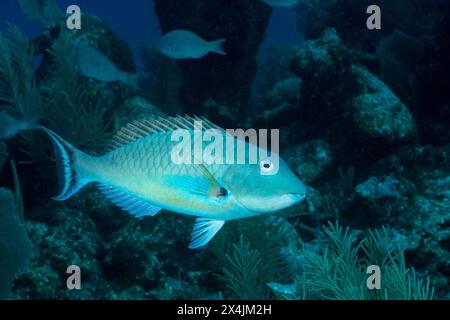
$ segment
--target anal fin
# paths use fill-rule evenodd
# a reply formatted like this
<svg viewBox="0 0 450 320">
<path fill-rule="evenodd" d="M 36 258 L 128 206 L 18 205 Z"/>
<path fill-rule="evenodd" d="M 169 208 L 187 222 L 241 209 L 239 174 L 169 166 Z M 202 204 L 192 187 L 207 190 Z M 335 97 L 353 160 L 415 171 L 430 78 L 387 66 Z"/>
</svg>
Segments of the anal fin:
<svg viewBox="0 0 450 320">
<path fill-rule="evenodd" d="M 161 209 L 161 208 L 154 205 L 148 201 L 144 199 L 140 198 L 128 193 L 107 185 L 102 184 L 98 184 L 99 189 L 103 192 L 105 196 L 111 200 L 111 202 L 118 206 L 132 215 L 136 217 L 153 216 L 157 214 Z"/>
<path fill-rule="evenodd" d="M 192 234 L 191 238 L 191 242 L 188 249 L 196 249 L 201 247 L 207 244 L 221 229 L 226 221 L 219 220 L 215 220 L 206 218 L 197 218 Z"/>
</svg>

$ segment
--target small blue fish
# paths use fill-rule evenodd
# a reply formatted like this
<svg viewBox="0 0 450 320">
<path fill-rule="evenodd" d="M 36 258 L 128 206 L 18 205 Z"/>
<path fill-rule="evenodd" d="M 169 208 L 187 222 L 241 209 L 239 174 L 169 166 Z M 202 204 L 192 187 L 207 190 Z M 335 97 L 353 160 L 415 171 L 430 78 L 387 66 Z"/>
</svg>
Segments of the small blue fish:
<svg viewBox="0 0 450 320">
<path fill-rule="evenodd" d="M 139 76 L 140 75 L 119 70 L 118 68 L 110 59 L 95 48 L 84 44 L 79 43 L 74 45 L 73 49 L 76 54 L 76 64 L 80 73 L 87 77 L 93 78 L 99 81 L 107 83 L 119 81 L 128 85 L 129 86 L 139 89 Z"/>
<path fill-rule="evenodd" d="M 172 140 L 174 131 L 181 129 L 194 135 L 194 122 L 201 121 L 207 125 L 203 129 L 214 129 L 224 131 L 205 119 L 185 117 L 171 117 L 133 122 L 118 132 L 113 140 L 111 152 L 99 157 L 91 156 L 77 149 L 50 130 L 44 127 L 38 127 L 50 136 L 56 154 L 60 185 L 60 193 L 54 199 L 60 201 L 66 200 L 87 184 L 95 183 L 112 202 L 135 217 L 153 216 L 163 209 L 198 217 L 192 235 L 190 248 L 198 248 L 208 243 L 222 227 L 226 221 L 272 213 L 291 206 L 303 200 L 306 194 L 306 187 L 280 158 L 277 173 L 272 175 L 261 175 L 262 161 L 255 164 L 231 164 L 205 163 L 178 164 L 173 161 L 173 150 L 179 143 Z M 263 162 L 264 168 L 268 170 L 269 162 Z M 190 143 L 195 147 L 195 140 Z"/>
<path fill-rule="evenodd" d="M 161 39 L 158 46 L 161 53 L 173 59 L 199 59 L 205 56 L 211 52 L 222 55 L 226 55 L 226 53 L 222 47 L 226 39 L 221 39 L 209 42 L 203 39 L 198 35 L 190 31 L 182 30 L 174 30 L 164 35 Z"/>
</svg>

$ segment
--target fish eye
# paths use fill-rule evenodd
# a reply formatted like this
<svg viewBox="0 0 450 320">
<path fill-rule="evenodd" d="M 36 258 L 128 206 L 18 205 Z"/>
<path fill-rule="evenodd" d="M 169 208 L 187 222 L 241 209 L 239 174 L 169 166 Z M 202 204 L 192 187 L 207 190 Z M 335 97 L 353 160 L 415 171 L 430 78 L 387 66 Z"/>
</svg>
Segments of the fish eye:
<svg viewBox="0 0 450 320">
<path fill-rule="evenodd" d="M 228 194 L 228 190 L 222 187 L 218 190 L 218 197 L 226 197 Z"/>
<path fill-rule="evenodd" d="M 273 167 L 273 163 L 269 160 L 263 160 L 262 162 L 261 160 L 260 167 L 263 172 L 269 172 L 271 171 Z"/>
</svg>

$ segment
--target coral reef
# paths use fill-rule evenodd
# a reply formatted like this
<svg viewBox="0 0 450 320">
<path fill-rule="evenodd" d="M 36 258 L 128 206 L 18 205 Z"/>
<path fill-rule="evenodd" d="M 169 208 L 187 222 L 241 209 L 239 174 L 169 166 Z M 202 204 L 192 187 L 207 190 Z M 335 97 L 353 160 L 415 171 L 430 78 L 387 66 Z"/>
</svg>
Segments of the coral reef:
<svg viewBox="0 0 450 320">
<path fill-rule="evenodd" d="M 448 83 L 447 79 L 448 61 L 448 45 L 449 5 L 447 1 L 436 0 L 425 2 L 418 0 L 404 0 L 400 1 L 382 0 L 377 3 L 382 9 L 383 15 L 383 24 L 382 29 L 375 32 L 368 32 L 364 27 L 356 27 L 354 23 L 360 23 L 368 19 L 365 10 L 368 6 L 374 4 L 369 1 L 346 0 L 342 1 L 330 0 L 324 1 L 304 0 L 297 9 L 299 17 L 299 26 L 305 33 L 305 38 L 315 40 L 328 28 L 334 28 L 358 60 L 373 72 L 380 72 L 380 78 L 386 82 L 394 92 L 417 116 L 417 121 L 424 138 L 429 143 L 444 145 L 448 142 L 448 128 L 446 124 L 448 117 Z"/>
<path fill-rule="evenodd" d="M 293 285 L 281 285 L 277 283 L 269 283 L 270 288 L 281 298 L 298 299 L 353 300 L 429 300 L 433 298 L 434 290 L 429 279 L 421 279 L 414 270 L 406 267 L 403 249 L 393 247 L 388 230 L 384 229 L 369 232 L 365 237 L 361 239 L 347 228 L 329 223 L 324 229 L 320 239 L 317 244 L 304 247 L 297 256 L 298 262 L 302 271 Z M 366 284 L 367 277 L 366 270 L 371 265 L 378 266 L 383 277 L 382 285 L 380 282 L 380 290 L 369 290 Z"/>
<path fill-rule="evenodd" d="M 334 159 L 330 146 L 325 141 L 319 140 L 310 140 L 310 141 L 294 146 L 287 150 L 284 155 L 285 158 L 290 167 L 303 181 L 308 184 L 321 176 L 332 164 Z"/>
<path fill-rule="evenodd" d="M 196 265 L 202 265 L 203 257 L 194 257 L 186 254 L 185 242 L 189 235 L 191 226 L 185 220 L 170 216 L 166 218 L 137 220 L 116 209 L 92 186 L 83 192 L 64 204 L 53 203 L 27 213 L 26 229 L 35 248 L 33 258 L 28 268 L 14 283 L 14 298 L 26 299 L 152 299 L 199 298 L 205 294 L 204 289 L 208 273 L 202 270 L 196 270 Z M 66 290 L 67 276 L 65 272 L 68 265 L 79 265 L 82 271 L 82 290 Z"/>
<path fill-rule="evenodd" d="M 156 45 L 144 45 L 140 53 L 147 72 L 139 90 L 119 82 L 105 83 L 81 75 L 72 63 L 74 41 L 90 45 L 107 57 L 122 71 L 136 72 L 132 51 L 101 18 L 86 14 L 82 15 L 83 30 L 68 32 L 62 20 L 31 41 L 15 26 L 0 36 L 0 109 L 15 117 L 39 121 L 82 150 L 94 155 L 103 154 L 113 133 L 133 120 L 185 113 L 202 115 L 224 127 L 280 128 L 280 153 L 293 172 L 309 186 L 306 200 L 278 214 L 229 222 L 204 250 L 190 251 L 186 247 L 194 223 L 192 218 L 161 210 L 158 216 L 135 219 L 113 206 L 95 186 L 88 186 L 65 203 L 49 200 L 56 192 L 55 168 L 47 140 L 38 133 L 25 132 L 5 143 L 0 142 L 0 250 L 12 256 L 1 260 L 0 296 L 18 299 L 399 299 L 450 299 L 450 157 L 449 6 L 445 1 L 379 0 L 383 8 L 383 30 L 370 32 L 363 28 L 369 1 L 351 0 L 303 0 L 296 10 L 302 17 L 298 24 L 307 40 L 300 45 L 270 44 L 258 53 L 272 9 L 260 1 L 200 1 L 154 0 L 163 33 L 176 29 L 190 29 L 208 40 L 226 38 L 226 56 L 209 55 L 200 60 L 172 60 L 160 54 Z M 382 290 L 371 291 L 366 288 L 366 267 L 377 263 L 383 275 Z M 66 268 L 74 263 L 82 269 L 82 290 L 68 290 Z M 36 69 L 37 56 L 43 57 Z"/>
<path fill-rule="evenodd" d="M 416 127 L 415 120 L 410 111 L 398 97 L 376 76 L 359 64 L 357 60 L 342 42 L 334 29 L 327 29 L 319 39 L 307 41 L 299 50 L 292 63 L 292 71 L 304 80 L 300 102 L 301 108 L 300 126 L 306 130 L 306 138 L 319 137 L 342 149 L 343 144 L 352 149 L 357 145 L 363 146 L 365 150 L 354 157 L 369 156 L 381 156 L 387 151 L 386 146 L 393 146 L 410 142 L 416 135 Z M 345 161 L 350 162 L 358 161 L 347 156 Z"/>
<path fill-rule="evenodd" d="M 265 110 L 261 110 L 259 115 L 255 117 L 254 123 L 259 125 L 260 124 L 276 123 L 281 122 L 290 114 L 295 114 L 299 105 L 301 94 L 302 81 L 297 77 L 293 76 L 276 83 L 270 90 L 266 92 L 263 103 Z"/>
<path fill-rule="evenodd" d="M 448 146 L 440 148 L 419 146 L 403 148 L 387 158 L 380 161 L 367 171 L 367 175 L 371 177 L 357 186 L 355 190 L 356 195 L 353 206 L 348 213 L 353 219 L 359 212 L 364 213 L 366 223 L 386 223 L 405 235 L 409 243 L 406 254 L 410 261 L 433 274 L 432 281 L 437 287 L 442 288 L 448 287 L 448 260 L 448 246 L 449 234 L 448 225 L 450 204 L 448 194 L 448 179 L 449 175 L 448 164 Z M 382 175 L 389 171 L 389 176 Z"/>
<path fill-rule="evenodd" d="M 257 68 L 250 105 L 250 113 L 254 110 L 260 111 L 259 108 L 264 105 L 264 99 L 268 91 L 279 83 L 292 77 L 292 73 L 290 69 L 290 64 L 298 49 L 297 46 L 282 44 L 272 42 L 261 48 L 258 53 L 257 60 Z"/>
<path fill-rule="evenodd" d="M 136 72 L 132 52 L 128 45 L 116 35 L 108 25 L 101 18 L 88 14 L 82 14 L 81 19 L 82 25 L 89 25 L 89 28 L 82 28 L 79 30 L 68 30 L 66 26 L 66 20 L 61 20 L 59 24 L 54 29 L 48 30 L 40 37 L 33 40 L 34 46 L 37 47 L 37 52 L 43 54 L 43 67 L 52 63 L 46 60 L 52 58 L 45 53 L 52 43 L 63 33 L 72 40 L 87 44 L 97 49 L 105 55 L 121 70 L 129 72 Z M 45 73 L 44 70 L 39 70 L 39 74 Z"/>
<path fill-rule="evenodd" d="M 286 246 L 289 239 L 285 234 L 295 233 L 291 240 L 297 241 L 295 230 L 282 218 L 255 218 L 250 220 L 237 222 L 219 237 L 213 244 L 212 250 L 217 260 L 217 267 L 220 271 L 218 279 L 225 284 L 231 297 L 242 299 L 266 299 L 271 296 L 267 286 L 268 281 L 289 281 L 290 277 L 289 263 L 282 253 L 283 246 Z M 266 237 L 269 233 L 270 237 Z M 267 241 L 260 241 L 264 239 Z"/>
<path fill-rule="evenodd" d="M 385 144 L 401 143 L 409 140 L 414 137 L 416 128 L 415 121 L 410 111 L 394 93 L 382 81 L 365 69 L 356 67 L 352 67 L 351 71 L 357 82 L 362 93 L 354 97 L 350 103 L 349 110 L 350 117 L 352 124 L 355 128 L 356 133 L 361 140 L 367 144 L 374 140 L 382 139 Z"/>
</svg>

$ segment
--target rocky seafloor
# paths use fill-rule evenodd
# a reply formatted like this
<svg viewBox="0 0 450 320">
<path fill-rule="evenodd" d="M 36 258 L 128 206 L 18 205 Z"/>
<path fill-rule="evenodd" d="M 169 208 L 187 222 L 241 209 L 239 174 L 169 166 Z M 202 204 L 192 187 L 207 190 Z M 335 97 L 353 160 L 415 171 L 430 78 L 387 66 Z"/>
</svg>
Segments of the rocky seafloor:
<svg viewBox="0 0 450 320">
<path fill-rule="evenodd" d="M 350 20 L 359 18 L 358 14 L 341 19 L 332 12 L 344 13 L 355 6 L 355 1 L 305 1 L 298 9 L 299 21 L 307 16 L 311 19 L 297 26 L 306 38 L 304 43 L 294 46 L 272 46 L 264 61 L 257 54 L 271 10 L 260 2 L 246 0 L 226 14 L 230 17 L 224 27 L 229 36 L 227 57 L 207 56 L 204 60 L 175 62 L 159 55 L 151 48 L 142 51 L 149 72 L 156 73 L 137 90 L 119 83 L 105 84 L 76 75 L 76 84 L 85 94 L 72 100 L 74 112 L 43 107 L 37 112 L 43 123 L 79 147 L 92 153 L 101 154 L 110 135 L 129 121 L 157 116 L 186 113 L 204 116 L 225 127 L 281 128 L 281 156 L 309 188 L 307 201 L 273 216 L 231 222 L 205 249 L 193 251 L 187 248 L 194 219 L 164 211 L 155 217 L 133 218 L 112 205 L 94 186 L 87 187 L 65 203 L 49 200 L 56 191 L 55 164 L 48 159 L 48 146 L 40 136 L 19 137 L 0 145 L 0 185 L 21 194 L 22 222 L 33 248 L 30 260 L 13 282 L 11 299 L 250 299 L 353 298 L 354 288 L 344 288 L 341 296 L 301 293 L 300 283 L 309 283 L 306 262 L 314 253 L 323 258 L 327 240 L 322 228 L 330 221 L 350 228 L 356 242 L 375 230 L 383 230 L 384 251 L 390 252 L 399 247 L 407 268 L 434 289 L 434 299 L 450 299 L 450 84 L 450 11 L 446 2 L 432 1 L 425 8 L 404 12 L 403 8 L 415 1 L 398 1 L 405 5 L 390 9 L 385 28 L 381 32 L 355 31 Z M 135 71 L 131 50 L 100 18 L 84 14 L 82 23 L 93 27 L 70 33 L 63 28 L 49 30 L 34 42 L 44 55 L 42 63 L 33 76 L 40 105 L 55 106 L 75 89 L 61 82 L 60 66 L 46 49 L 65 37 L 74 37 L 96 47 L 123 70 Z M 202 12 L 213 12 L 218 8 L 206 0 L 194 2 L 166 0 L 156 2 L 156 11 L 164 30 L 179 27 L 209 30 L 212 39 L 224 30 L 209 27 L 216 24 L 214 18 L 202 16 Z M 68 290 L 66 286 L 68 265 L 79 265 L 82 271 L 82 290 Z M 99 104 L 94 122 L 78 116 L 78 108 L 90 110 Z M 251 88 L 255 77 L 263 77 L 264 86 L 257 92 Z M 408 53 L 396 48 L 397 42 L 409 47 Z M 404 274 L 396 283 L 400 288 L 408 278 Z M 353 272 L 365 274 L 359 261 Z M 339 269 L 337 261 L 331 261 L 329 270 Z M 404 298 L 399 289 L 390 298 Z M 222 73 L 226 80 L 210 81 Z M 69 124 L 63 121 L 72 114 L 75 118 Z M 23 151 L 32 139 L 32 151 Z M 344 286 L 342 279 L 332 285 Z M 356 1 L 363 9 L 365 1 Z M 105 143 L 94 142 L 100 136 Z M 415 283 L 419 289 L 427 285 Z M 358 252 L 355 259 L 363 259 Z M 395 21 L 406 22 L 396 26 Z"/>
</svg>

